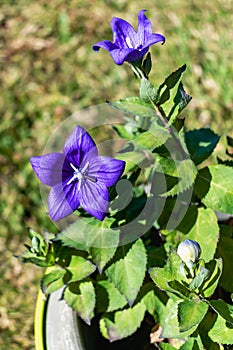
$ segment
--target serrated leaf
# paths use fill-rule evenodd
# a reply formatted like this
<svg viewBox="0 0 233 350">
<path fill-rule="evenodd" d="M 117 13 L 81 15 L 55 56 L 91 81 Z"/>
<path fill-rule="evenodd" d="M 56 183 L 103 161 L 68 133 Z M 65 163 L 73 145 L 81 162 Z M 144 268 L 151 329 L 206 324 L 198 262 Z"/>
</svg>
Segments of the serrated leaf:
<svg viewBox="0 0 233 350">
<path fill-rule="evenodd" d="M 173 101 L 173 105 L 169 113 L 168 118 L 168 119 L 172 120 L 172 123 L 174 123 L 176 119 L 184 108 L 185 108 L 192 98 L 191 96 L 187 94 L 183 86 L 182 82 L 180 82 L 175 96 L 174 97 Z"/>
<path fill-rule="evenodd" d="M 207 128 L 201 128 L 203 129 L 196 130 L 192 130 L 186 133 L 185 134 L 185 139 L 188 150 L 191 158 L 196 165 L 200 164 L 210 156 L 217 144 L 220 138 L 217 134 L 214 133 L 211 129 Z"/>
<path fill-rule="evenodd" d="M 225 213 L 229 214 L 233 214 L 233 168 L 223 165 L 211 165 L 206 168 L 200 171 L 199 177 L 199 181 L 197 185 L 197 193 L 205 197 L 201 200 L 206 206 L 214 210 Z M 201 181 L 202 183 L 203 181 L 202 190 L 204 186 L 208 191 L 207 193 L 199 192 L 198 187 Z"/>
<path fill-rule="evenodd" d="M 183 277 L 180 270 L 180 259 L 176 253 L 172 252 L 169 257 L 167 264 L 162 268 L 154 267 L 156 268 L 151 268 L 149 271 L 151 277 L 153 281 L 158 287 L 159 288 L 166 291 L 174 291 L 175 286 L 173 285 L 170 286 L 169 282 L 176 281 L 176 282 L 181 281 L 182 281 Z M 179 292 L 181 291 L 177 289 L 178 293 Z"/>
<path fill-rule="evenodd" d="M 186 331 L 194 327 L 194 326 L 198 326 L 201 321 L 205 315 L 208 309 L 208 305 L 206 302 L 198 300 L 186 300 L 178 304 L 178 313 L 179 327 L 182 332 Z"/>
<path fill-rule="evenodd" d="M 140 98 L 145 102 L 156 101 L 157 97 L 157 93 L 154 87 L 148 79 L 144 78 L 142 78 L 140 82 Z"/>
<path fill-rule="evenodd" d="M 186 65 L 183 65 L 175 71 L 170 74 L 159 87 L 157 93 L 158 97 L 157 98 L 157 103 L 160 105 L 164 104 L 170 97 L 170 90 L 173 89 L 180 79 L 183 73 L 186 69 Z"/>
<path fill-rule="evenodd" d="M 216 259 L 212 261 L 209 262 L 206 266 L 210 272 L 210 276 L 206 282 L 205 282 L 201 288 L 201 294 L 205 297 L 210 297 L 214 292 L 218 284 L 219 280 L 219 279 L 221 276 L 223 265 L 221 257 L 220 259 Z"/>
<path fill-rule="evenodd" d="M 68 267 L 67 266 L 67 271 L 69 271 L 71 275 L 69 282 L 74 282 L 79 281 L 85 278 L 91 274 L 96 270 L 96 266 L 93 264 L 88 260 L 80 256 L 72 256 L 71 260 Z"/>
<path fill-rule="evenodd" d="M 131 172 L 138 168 L 139 167 L 146 167 L 146 165 L 148 162 L 148 160 L 144 151 L 145 150 L 137 150 L 130 152 L 118 153 L 116 157 L 116 159 L 122 160 L 126 162 L 125 170 L 126 174 L 127 172 Z"/>
<path fill-rule="evenodd" d="M 61 268 L 55 268 L 50 271 L 50 272 L 45 274 L 42 279 L 41 283 L 41 287 L 44 294 L 45 292 L 45 294 L 54 292 L 54 291 L 59 289 L 63 286 L 64 286 L 63 278 L 66 273 L 66 270 Z"/>
<path fill-rule="evenodd" d="M 209 303 L 213 310 L 226 320 L 229 324 L 233 326 L 233 306 L 229 304 L 222 300 L 210 300 Z"/>
<path fill-rule="evenodd" d="M 88 281 L 87 282 L 75 283 L 70 284 L 66 289 L 64 293 L 64 298 L 69 306 L 76 311 L 81 318 L 89 325 L 94 315 L 95 301 L 95 291 L 92 282 Z"/>
<path fill-rule="evenodd" d="M 63 246 L 68 246 L 76 249 L 88 251 L 90 247 L 105 248 L 113 248 L 118 246 L 119 238 L 119 230 L 111 228 L 112 225 L 115 220 L 114 218 L 107 218 L 106 217 L 104 221 L 100 221 L 94 218 L 80 218 L 74 223 L 69 226 L 59 234 L 58 234 L 56 239 L 62 242 Z"/>
<path fill-rule="evenodd" d="M 166 192 L 163 196 L 173 196 L 182 193 L 193 185 L 197 174 L 197 169 L 195 165 L 191 159 L 185 159 L 180 161 L 161 157 L 157 156 L 155 163 L 155 169 L 161 172 L 161 168 L 164 174 L 171 176 L 177 179 L 177 180 L 172 188 Z"/>
<path fill-rule="evenodd" d="M 142 101 L 142 99 L 138 97 L 127 97 L 129 98 L 121 99 L 115 102 L 109 101 L 108 100 L 108 104 L 113 107 L 124 112 L 135 116 L 146 117 L 154 118 L 157 117 L 155 111 L 150 103 L 145 103 L 147 102 Z"/>
<path fill-rule="evenodd" d="M 117 248 L 98 248 L 92 247 L 91 246 L 90 251 L 91 258 L 95 264 L 98 268 L 98 269 L 101 274 L 103 270 L 107 263 L 111 260 L 115 253 Z"/>
<path fill-rule="evenodd" d="M 126 305 L 127 305 L 127 301 L 125 298 L 112 283 L 108 280 L 97 281 L 97 302 L 97 306 L 101 311 L 110 312 L 121 309 L 122 308 Z M 99 294 L 99 299 L 98 297 Z"/>
<path fill-rule="evenodd" d="M 196 337 L 190 337 L 180 348 L 180 350 L 203 350 L 204 348 L 202 341 L 200 336 L 199 335 Z"/>
<path fill-rule="evenodd" d="M 199 272 L 191 282 L 189 286 L 189 288 L 192 292 L 193 291 L 196 289 L 200 288 L 204 281 L 209 277 L 210 273 L 210 271 L 202 266 L 200 266 L 200 270 Z"/>
<path fill-rule="evenodd" d="M 156 294 L 154 289 L 154 285 L 151 282 L 146 285 L 144 285 L 144 290 L 145 294 L 142 299 L 142 300 L 145 305 L 146 309 L 154 318 L 159 324 L 160 320 L 165 308 L 164 300 L 163 299 L 164 296 L 161 291 L 157 291 L 158 295 Z M 152 287 L 152 290 L 145 291 L 146 288 L 149 288 Z"/>
<path fill-rule="evenodd" d="M 221 234 L 219 243 L 217 249 L 217 256 L 222 258 L 224 262 L 224 266 L 220 280 L 220 284 L 226 291 L 231 292 L 233 291 L 233 279 L 229 277 L 232 273 L 232 263 L 233 243 L 233 238 L 229 237 L 222 235 Z"/>
<path fill-rule="evenodd" d="M 100 323 L 100 328 L 103 336 L 110 340 L 111 342 L 122 339 L 129 336 L 135 332 L 139 328 L 144 317 L 145 311 L 145 306 L 143 302 L 140 302 L 133 307 L 126 309 L 122 311 L 117 311 L 114 315 L 114 320 L 110 319 L 107 315 L 102 316 Z"/>
<path fill-rule="evenodd" d="M 224 344 L 233 345 L 233 330 L 232 325 L 227 322 L 224 318 L 219 315 L 218 315 L 217 319 L 208 334 L 211 339 L 215 342 L 217 343 Z"/>
<path fill-rule="evenodd" d="M 130 305 L 132 305 L 136 297 L 143 282 L 145 276 L 147 259 L 146 252 L 144 245 L 141 239 L 137 239 L 132 245 L 130 249 L 124 256 L 124 257 L 107 268 L 105 272 L 108 277 L 112 282 L 117 289 L 124 295 Z M 124 249 L 124 247 L 121 248 Z"/>
<path fill-rule="evenodd" d="M 155 120 L 148 130 L 140 134 L 133 138 L 131 142 L 135 145 L 135 149 L 145 149 L 151 151 L 158 147 L 162 145 L 167 141 L 170 136 L 168 129 L 167 129 L 158 122 L 156 121 Z"/>
<path fill-rule="evenodd" d="M 207 262 L 213 259 L 216 250 L 217 244 L 219 237 L 219 228 L 216 216 L 214 212 L 210 209 L 198 208 L 198 214 L 197 219 L 195 224 L 189 232 L 185 238 L 190 239 L 197 241 L 200 245 L 202 250 L 201 257 Z"/>
<path fill-rule="evenodd" d="M 170 298 L 167 303 L 164 312 L 163 317 L 161 320 L 161 325 L 163 329 L 161 336 L 161 337 L 168 338 L 176 338 L 181 339 L 185 338 L 194 332 L 197 327 L 197 325 L 184 332 L 181 332 L 179 328 L 178 315 L 178 306 L 182 299 L 174 300 Z"/>
</svg>

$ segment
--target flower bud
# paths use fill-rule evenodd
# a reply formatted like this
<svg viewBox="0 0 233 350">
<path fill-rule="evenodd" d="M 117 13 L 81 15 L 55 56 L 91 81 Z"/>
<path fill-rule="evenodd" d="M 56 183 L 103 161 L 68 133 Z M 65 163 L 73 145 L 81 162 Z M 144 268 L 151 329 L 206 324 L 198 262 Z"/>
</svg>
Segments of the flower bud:
<svg viewBox="0 0 233 350">
<path fill-rule="evenodd" d="M 191 263 L 195 263 L 199 258 L 201 254 L 201 249 L 199 243 L 193 240 L 191 240 L 187 239 L 179 244 L 177 251 L 177 253 L 184 262 L 189 265 L 191 261 Z"/>
</svg>

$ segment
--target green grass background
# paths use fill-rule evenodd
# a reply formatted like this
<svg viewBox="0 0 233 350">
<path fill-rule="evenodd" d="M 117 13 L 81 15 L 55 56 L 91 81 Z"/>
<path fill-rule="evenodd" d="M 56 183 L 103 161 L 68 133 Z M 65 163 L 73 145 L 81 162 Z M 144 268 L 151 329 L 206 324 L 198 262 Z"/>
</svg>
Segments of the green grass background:
<svg viewBox="0 0 233 350">
<path fill-rule="evenodd" d="M 46 143 L 53 130 L 71 114 L 89 106 L 132 95 L 138 93 L 138 86 L 128 65 L 116 66 L 108 54 L 103 50 L 98 53 L 93 52 L 91 48 L 96 41 L 113 38 L 109 23 L 113 15 L 123 18 L 137 26 L 137 12 L 141 9 L 148 9 L 147 14 L 153 24 L 154 31 L 166 35 L 166 45 L 154 45 L 151 50 L 154 64 L 151 79 L 156 85 L 162 82 L 164 77 L 184 63 L 189 67 L 183 81 L 186 89 L 194 98 L 185 112 L 187 119 L 187 128 L 191 129 L 208 125 L 221 135 L 232 134 L 233 80 L 233 26 L 232 0 L 177 0 L 137 1 L 121 0 L 117 1 L 85 0 L 73 1 L 55 0 L 51 1 L 45 0 L 34 1 L 28 0 L 0 0 L 0 8 L 0 143 L 1 195 L 0 210 L 1 214 L 0 231 L 0 349 L 25 350 L 34 349 L 33 328 L 33 318 L 36 296 L 42 271 L 38 268 L 23 264 L 12 255 L 22 253 L 27 236 L 26 227 L 32 227 L 37 230 L 56 229 L 47 216 L 41 202 L 38 182 L 29 164 L 29 157 L 41 154 Z"/>
</svg>

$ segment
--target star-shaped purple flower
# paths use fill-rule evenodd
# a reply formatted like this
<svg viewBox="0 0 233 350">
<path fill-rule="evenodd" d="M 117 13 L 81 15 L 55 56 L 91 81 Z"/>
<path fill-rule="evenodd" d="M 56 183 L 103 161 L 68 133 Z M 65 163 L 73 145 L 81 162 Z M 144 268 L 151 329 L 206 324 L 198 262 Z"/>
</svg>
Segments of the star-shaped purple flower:
<svg viewBox="0 0 233 350">
<path fill-rule="evenodd" d="M 141 10 L 138 14 L 138 31 L 136 32 L 132 26 L 128 22 L 124 20 L 119 18 L 113 17 L 111 21 L 111 26 L 113 33 L 113 42 L 106 40 L 97 43 L 93 46 L 93 50 L 98 51 L 102 48 L 110 52 L 113 59 L 116 64 L 121 65 L 125 61 L 132 63 L 142 58 L 146 53 L 151 45 L 161 42 L 164 43 L 166 38 L 163 35 L 152 32 L 152 25 L 150 21 L 144 14 L 145 10 Z"/>
<path fill-rule="evenodd" d="M 49 194 L 48 201 L 49 215 L 55 222 L 71 214 L 81 205 L 83 209 L 93 216 L 102 221 L 106 215 L 109 203 L 109 198 L 108 187 L 113 185 L 118 181 L 124 170 L 125 162 L 105 156 L 98 156 L 98 150 L 93 140 L 84 128 L 77 126 L 67 139 L 63 148 L 63 153 L 53 153 L 32 157 L 30 161 L 33 169 L 40 181 L 47 185 L 52 187 Z"/>
</svg>

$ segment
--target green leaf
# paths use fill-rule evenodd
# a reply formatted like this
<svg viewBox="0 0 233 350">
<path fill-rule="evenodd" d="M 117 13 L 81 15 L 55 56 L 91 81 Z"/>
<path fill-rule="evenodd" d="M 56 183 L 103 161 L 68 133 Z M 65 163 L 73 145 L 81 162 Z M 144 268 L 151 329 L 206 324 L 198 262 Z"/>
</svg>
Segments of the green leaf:
<svg viewBox="0 0 233 350">
<path fill-rule="evenodd" d="M 233 291 L 233 279 L 231 278 L 232 272 L 232 262 L 233 242 L 233 238 L 229 237 L 222 235 L 221 234 L 219 243 L 217 249 L 217 256 L 222 258 L 224 262 L 224 266 L 220 280 L 220 284 L 226 291 L 231 292 Z"/>
<path fill-rule="evenodd" d="M 201 292 L 204 297 L 210 297 L 214 292 L 218 284 L 220 276 L 221 276 L 223 265 L 221 257 L 220 259 L 216 259 L 212 261 L 209 262 L 206 266 L 210 272 L 210 276 L 206 282 L 201 287 Z"/>
<path fill-rule="evenodd" d="M 191 101 L 192 97 L 185 92 L 182 82 L 180 82 L 175 96 L 174 97 L 173 101 L 174 103 L 169 113 L 168 118 L 168 119 L 172 120 L 172 123 L 175 123 L 174 122 L 183 109 L 187 106 L 187 104 Z"/>
<path fill-rule="evenodd" d="M 200 336 L 199 335 L 196 337 L 190 337 L 180 348 L 180 350 L 203 350 L 204 348 L 202 341 Z"/>
<path fill-rule="evenodd" d="M 191 159 L 186 159 L 184 160 L 175 162 L 175 168 L 173 174 L 167 174 L 174 176 L 178 178 L 178 183 L 174 185 L 174 187 L 166 193 L 166 196 L 173 196 L 182 193 L 193 185 L 197 174 L 197 169 L 195 165 L 192 161 Z"/>
<path fill-rule="evenodd" d="M 117 248 L 98 248 L 92 247 L 91 246 L 90 251 L 91 258 L 95 264 L 98 268 L 98 269 L 101 274 L 103 270 L 107 263 L 111 260 L 115 253 Z"/>
<path fill-rule="evenodd" d="M 150 288 L 152 285 L 152 289 L 147 291 L 143 297 L 142 300 L 144 302 L 146 309 L 154 318 L 159 324 L 162 315 L 164 311 L 165 307 L 164 302 L 164 296 L 161 291 L 155 291 L 154 286 L 151 282 L 146 285 L 143 286 L 145 291 L 146 288 Z"/>
<path fill-rule="evenodd" d="M 87 282 L 75 283 L 71 283 L 66 289 L 64 293 L 64 298 L 69 306 L 75 310 L 76 310 L 79 316 L 89 325 L 94 315 L 95 301 L 95 291 L 92 282 L 88 281 Z"/>
<path fill-rule="evenodd" d="M 70 278 L 69 282 L 74 282 L 79 281 L 85 278 L 94 272 L 96 268 L 96 266 L 92 264 L 89 260 L 87 260 L 80 256 L 72 256 L 71 260 L 67 269 L 71 274 L 71 278 Z"/>
<path fill-rule="evenodd" d="M 157 93 L 154 87 L 148 79 L 144 78 L 142 78 L 140 82 L 140 98 L 145 102 L 147 102 L 156 101 L 157 97 Z"/>
<path fill-rule="evenodd" d="M 226 320 L 229 324 L 233 326 L 233 306 L 229 304 L 222 300 L 210 300 L 209 303 L 213 310 Z"/>
<path fill-rule="evenodd" d="M 200 270 L 199 272 L 191 282 L 189 286 L 189 288 L 192 292 L 193 291 L 196 289 L 200 288 L 203 283 L 207 278 L 208 280 L 209 274 L 210 276 L 210 271 L 202 266 L 200 266 Z"/>
<path fill-rule="evenodd" d="M 43 293 L 48 294 L 53 292 L 59 289 L 64 286 L 63 278 L 66 273 L 66 270 L 62 268 L 53 268 L 50 272 L 45 274 L 42 279 L 41 284 L 41 286 Z"/>
<path fill-rule="evenodd" d="M 125 254 L 124 254 L 123 258 L 116 262 L 106 269 L 106 274 L 112 282 L 117 289 L 124 295 L 130 305 L 132 305 L 136 297 L 143 282 L 145 276 L 147 259 L 146 252 L 144 245 L 141 239 L 137 239 L 132 245 L 129 251 Z M 120 249 L 124 250 L 124 246 Z"/>
<path fill-rule="evenodd" d="M 208 305 L 206 302 L 198 300 L 186 300 L 178 304 L 178 315 L 180 331 L 184 332 L 194 327 L 194 326 L 198 326 L 201 321 L 205 315 L 208 309 Z"/>
<path fill-rule="evenodd" d="M 119 311 L 114 314 L 114 318 L 113 320 L 106 315 L 102 316 L 100 323 L 100 329 L 103 336 L 111 341 L 111 342 L 125 338 L 132 334 L 139 328 L 144 317 L 145 311 L 145 306 L 143 302 L 140 302 L 133 307 L 126 309 L 122 311 Z"/>
<path fill-rule="evenodd" d="M 233 343 L 233 329 L 232 325 L 227 322 L 224 318 L 219 315 L 218 315 L 217 319 L 208 334 L 209 336 L 214 342 L 222 344 L 227 344 L 232 345 Z"/>
<path fill-rule="evenodd" d="M 174 300 L 170 298 L 167 303 L 161 321 L 161 325 L 163 329 L 161 336 L 161 337 L 168 338 L 176 338 L 181 339 L 185 338 L 194 332 L 198 325 L 196 325 L 184 332 L 180 331 L 179 327 L 178 316 L 178 307 L 179 303 L 183 300 L 180 299 Z"/>
<path fill-rule="evenodd" d="M 219 237 L 219 228 L 216 216 L 214 212 L 210 209 L 198 208 L 198 214 L 197 219 L 195 224 L 186 236 L 187 239 L 191 239 L 196 241 L 200 244 L 202 251 L 201 257 L 207 262 L 213 259 L 216 250 L 217 244 Z"/>
<path fill-rule="evenodd" d="M 113 107 L 126 113 L 136 116 L 153 118 L 157 117 L 156 113 L 151 104 L 149 103 L 144 102 L 141 98 L 137 97 L 129 97 L 127 98 L 118 100 L 120 101 L 113 102 L 109 102 L 108 100 L 108 104 Z"/>
<path fill-rule="evenodd" d="M 138 168 L 139 167 L 144 168 L 149 165 L 147 164 L 149 163 L 144 150 L 136 150 L 134 151 L 118 153 L 116 157 L 116 159 L 122 160 L 126 162 L 125 170 L 126 174 L 127 172 L 131 172 Z"/>
<path fill-rule="evenodd" d="M 186 69 L 186 65 L 183 65 L 175 71 L 170 74 L 159 87 L 157 93 L 158 97 L 157 98 L 157 103 L 160 105 L 164 104 L 170 97 L 170 90 L 173 89 L 180 79 L 183 73 Z"/>
<path fill-rule="evenodd" d="M 103 313 L 103 311 L 110 312 L 123 308 L 126 304 L 127 306 L 127 302 L 125 298 L 114 286 L 109 280 L 103 280 L 97 282 L 97 306 Z"/>
<path fill-rule="evenodd" d="M 88 251 L 90 247 L 105 248 L 114 248 L 118 246 L 119 238 L 119 230 L 111 228 L 111 227 L 115 220 L 114 218 L 107 218 L 106 217 L 104 221 L 100 221 L 94 218 L 84 218 L 82 217 L 74 223 L 69 226 L 59 234 L 57 236 L 57 240 L 60 240 L 64 246 L 68 246 L 77 249 L 84 250 Z"/>
<path fill-rule="evenodd" d="M 233 214 L 233 168 L 223 165 L 210 165 L 207 169 L 205 168 L 199 172 L 199 182 L 197 183 L 196 190 L 199 195 L 203 196 L 202 201 L 206 206 L 214 210 L 229 214 Z M 200 187 L 200 182 L 202 182 L 202 192 L 197 188 Z M 203 194 L 203 186 L 208 192 Z"/>
<path fill-rule="evenodd" d="M 201 128 L 203 129 L 196 130 L 192 130 L 186 133 L 185 134 L 185 138 L 186 144 L 192 160 L 197 165 L 201 163 L 209 157 L 213 151 L 217 144 L 220 138 L 217 134 L 214 133 L 211 129 L 207 128 Z"/>
<path fill-rule="evenodd" d="M 142 68 L 144 73 L 145 73 L 146 76 L 148 76 L 150 72 L 152 67 L 152 64 L 151 55 L 149 51 L 148 53 L 145 59 L 144 59 Z"/>
<path fill-rule="evenodd" d="M 174 281 L 178 282 L 183 280 L 183 275 L 181 274 L 180 267 L 180 263 L 181 261 L 178 255 L 174 252 L 170 253 L 168 261 L 166 265 L 162 268 L 154 267 L 156 268 L 151 268 L 149 271 L 151 277 L 153 281 L 158 287 L 159 288 L 166 291 L 174 291 L 180 292 L 179 287 L 181 286 L 170 285 L 169 281 L 170 282 Z"/>
<path fill-rule="evenodd" d="M 159 344 L 158 343 L 159 349 L 164 350 L 177 350 L 177 348 L 176 348 L 171 345 L 167 343 L 163 343 L 163 342 Z"/>
</svg>

